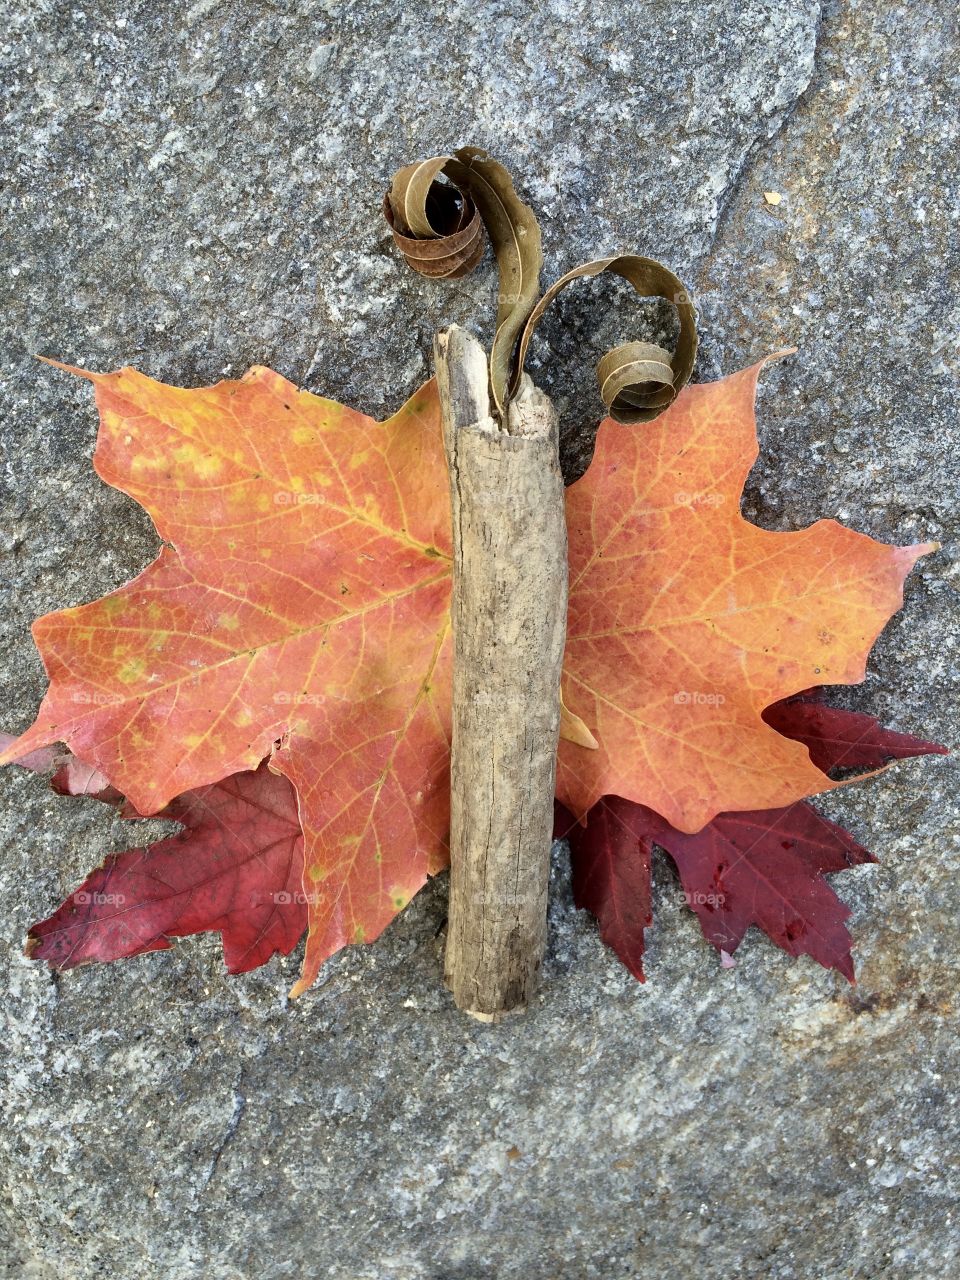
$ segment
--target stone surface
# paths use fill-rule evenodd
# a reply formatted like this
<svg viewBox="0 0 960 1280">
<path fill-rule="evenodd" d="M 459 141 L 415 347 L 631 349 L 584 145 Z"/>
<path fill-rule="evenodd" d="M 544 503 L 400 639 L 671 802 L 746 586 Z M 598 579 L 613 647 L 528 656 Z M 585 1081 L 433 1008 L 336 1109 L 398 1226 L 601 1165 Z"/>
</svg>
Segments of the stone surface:
<svg viewBox="0 0 960 1280">
<path fill-rule="evenodd" d="M 151 0 L 5 3 L 0 50 L 5 118 L 3 301 L 3 683 L 6 728 L 28 724 L 45 685 L 27 630 L 34 615 L 95 597 L 139 571 L 157 547 L 148 520 L 88 467 L 96 420 L 87 387 L 35 363 L 36 351 L 106 369 L 125 362 L 187 386 L 267 362 L 299 383 L 377 413 L 396 407 L 425 375 L 433 329 L 449 321 L 490 324 L 493 267 L 444 290 L 404 271 L 377 211 L 388 178 L 399 164 L 467 141 L 487 146 L 511 167 L 544 220 L 548 280 L 581 260 L 622 249 L 656 254 L 691 282 L 703 319 L 699 378 L 717 376 L 784 344 L 801 353 L 767 372 L 761 397 L 762 455 L 749 483 L 746 511 L 767 527 L 795 528 L 828 514 L 889 541 L 949 536 L 957 509 L 957 18 L 937 1 L 708 0 L 697 5 L 549 0 L 533 12 L 515 0 L 426 7 L 200 0 L 185 9 Z M 242 979 L 226 978 L 213 939 L 184 942 L 171 952 L 58 978 L 18 956 L 22 934 L 129 832 L 94 804 L 58 802 L 17 769 L 3 772 L 2 909 L 8 979 L 0 1166 L 0 1249 L 11 1277 L 403 1280 L 712 1277 L 928 1280 L 958 1266 L 955 977 L 958 954 L 958 808 L 951 760 L 910 763 L 821 803 L 884 859 L 839 877 L 857 941 L 857 988 L 750 935 L 732 971 L 721 971 L 661 863 L 646 985 L 634 983 L 571 903 L 565 853 L 556 850 L 550 951 L 541 1002 L 526 1018 L 491 1030 L 463 1020 L 440 985 L 444 881 L 429 887 L 377 944 L 336 957 L 315 995 L 286 1004 L 297 957 Z M 947 549 L 913 574 L 905 607 L 879 643 L 866 685 L 843 695 L 898 728 L 952 741 L 956 700 L 955 559 Z M 574 442 L 596 406 L 591 365 L 605 338 L 629 331 L 628 310 L 605 319 L 601 294 L 581 290 L 548 319 L 532 366 L 561 402 Z"/>
</svg>

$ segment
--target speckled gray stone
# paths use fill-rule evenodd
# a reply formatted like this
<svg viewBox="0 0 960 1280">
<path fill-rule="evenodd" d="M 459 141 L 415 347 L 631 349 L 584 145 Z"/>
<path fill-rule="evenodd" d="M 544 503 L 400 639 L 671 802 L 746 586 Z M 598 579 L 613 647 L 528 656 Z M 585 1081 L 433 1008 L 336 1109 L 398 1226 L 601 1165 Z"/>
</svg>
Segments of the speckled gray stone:
<svg viewBox="0 0 960 1280">
<path fill-rule="evenodd" d="M 89 469 L 96 420 L 88 388 L 34 362 L 37 351 L 103 369 L 126 363 L 187 386 L 267 362 L 297 382 L 378 414 L 396 407 L 425 376 L 433 330 L 448 321 L 490 326 L 493 266 L 446 289 L 412 277 L 396 258 L 378 206 L 399 164 L 466 142 L 486 146 L 511 167 L 543 219 L 548 280 L 586 258 L 631 249 L 660 256 L 692 284 L 703 319 L 699 378 L 716 377 L 784 344 L 801 350 L 766 373 L 760 399 L 762 455 L 748 485 L 746 512 L 768 528 L 798 528 L 826 514 L 886 540 L 949 539 L 957 511 L 958 43 L 955 16 L 937 0 L 707 0 L 701 3 L 481 0 L 438 7 L 324 3 L 3 0 L 3 344 L 2 684 L 7 728 L 29 723 L 45 684 L 27 629 L 36 614 L 96 597 L 134 575 L 156 551 L 149 520 Z M 4 771 L 0 893 L 6 961 L 0 1246 L 10 1277 L 146 1280 L 487 1280 L 656 1280 L 674 1274 L 755 1280 L 931 1280 L 958 1268 L 957 1114 L 958 806 L 951 760 L 917 761 L 818 803 L 883 857 L 837 878 L 852 911 L 860 985 L 786 957 L 751 932 L 732 971 L 721 970 L 660 863 L 646 985 L 637 985 L 599 941 L 592 920 L 572 907 L 566 853 L 556 849 L 550 948 L 541 1000 L 527 1017 L 490 1030 L 460 1017 L 441 986 L 444 881 L 429 886 L 377 944 L 335 957 L 316 992 L 288 1006 L 297 956 L 242 979 L 226 978 L 214 939 L 60 979 L 18 955 L 24 932 L 130 831 L 96 804 L 55 801 L 34 776 Z M 957 698 L 955 556 L 949 548 L 920 566 L 861 686 L 843 697 L 901 729 L 953 741 Z M 571 467 L 597 409 L 591 367 L 604 342 L 629 331 L 629 309 L 604 317 L 601 288 L 564 301 L 545 322 L 531 366 L 562 405 Z"/>
</svg>

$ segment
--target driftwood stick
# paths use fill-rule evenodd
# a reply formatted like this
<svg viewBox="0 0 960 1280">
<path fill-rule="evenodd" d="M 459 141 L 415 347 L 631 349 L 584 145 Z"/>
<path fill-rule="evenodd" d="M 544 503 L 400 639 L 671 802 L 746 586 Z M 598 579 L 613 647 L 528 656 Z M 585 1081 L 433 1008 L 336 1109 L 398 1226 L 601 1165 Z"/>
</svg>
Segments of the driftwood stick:
<svg viewBox="0 0 960 1280">
<path fill-rule="evenodd" d="M 522 1010 L 536 991 L 546 938 L 547 897 L 560 705 L 560 680 L 567 612 L 567 551 L 562 479 L 558 459 L 557 417 L 550 400 L 526 378 L 502 425 L 490 413 L 487 358 L 478 341 L 456 326 L 436 336 L 435 356 L 451 490 L 454 556 L 452 610 L 454 644 L 450 903 L 445 966 L 446 980 L 460 1009 L 493 1023 L 512 1010 Z"/>
</svg>

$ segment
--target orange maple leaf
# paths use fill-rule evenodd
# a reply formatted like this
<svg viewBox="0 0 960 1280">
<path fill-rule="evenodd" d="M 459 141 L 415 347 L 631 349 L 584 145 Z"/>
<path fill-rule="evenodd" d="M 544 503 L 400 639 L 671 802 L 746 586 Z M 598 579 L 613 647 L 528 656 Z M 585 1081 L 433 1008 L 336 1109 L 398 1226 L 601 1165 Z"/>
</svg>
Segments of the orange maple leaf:
<svg viewBox="0 0 960 1280">
<path fill-rule="evenodd" d="M 429 382 L 384 424 L 298 389 L 270 369 L 254 368 L 243 379 L 193 391 L 164 386 L 130 369 L 91 378 L 102 420 L 94 464 L 102 479 L 132 496 L 150 513 L 167 546 L 144 574 L 102 600 L 38 619 L 33 632 L 51 681 L 35 724 L 0 757 L 2 763 L 58 739 L 105 774 L 141 813 L 156 812 L 176 795 L 269 760 L 296 788 L 304 836 L 309 935 L 298 993 L 311 984 L 324 958 L 347 943 L 374 938 L 446 858 L 450 702 L 450 505 L 435 385 Z M 859 681 L 872 640 L 902 601 L 902 579 L 927 547 L 890 548 L 826 520 L 798 533 L 766 533 L 739 515 L 739 490 L 757 454 L 753 407 L 758 366 L 720 382 L 688 388 L 658 421 L 641 429 L 602 424 L 594 464 L 568 494 L 572 585 L 564 689 L 570 735 L 600 746 L 561 744 L 558 797 L 579 815 L 609 792 L 649 805 L 680 830 L 696 831 L 720 811 L 778 807 L 833 785 L 811 763 L 806 748 L 768 728 L 759 715 L 768 704 L 809 685 Z"/>
<path fill-rule="evenodd" d="M 346 944 L 376 937 L 444 859 L 448 821 L 450 528 L 446 470 L 433 387 L 420 390 L 384 424 L 328 400 L 304 393 L 267 368 L 252 368 L 244 379 L 190 391 L 162 385 L 130 369 L 92 377 L 102 422 L 93 464 L 103 480 L 130 495 L 150 513 L 165 545 L 157 561 L 132 582 L 97 602 L 41 617 L 32 629 L 51 681 L 34 727 L 6 752 L 7 759 L 57 739 L 112 779 L 140 813 L 155 813 L 177 795 L 257 765 L 264 757 L 295 786 L 305 841 L 304 887 L 310 919 L 307 952 L 298 991 L 310 985 L 324 959 Z"/>
<path fill-rule="evenodd" d="M 938 544 L 893 548 L 825 519 L 797 532 L 771 532 L 752 525 L 739 513 L 743 484 L 758 455 L 754 402 L 761 363 L 717 382 L 688 386 L 668 411 L 647 428 L 624 427 L 607 418 L 601 426 L 591 467 L 566 493 L 571 579 L 564 689 L 565 706 L 592 728 L 600 747 L 592 753 L 562 742 L 558 762 L 558 797 L 580 818 L 606 793 L 644 803 L 682 832 L 695 833 L 721 812 L 781 807 L 835 786 L 811 761 L 806 747 L 775 732 L 760 719 L 767 705 L 810 686 L 861 682 L 870 648 L 890 616 L 903 604 L 903 581 L 914 563 Z"/>
</svg>

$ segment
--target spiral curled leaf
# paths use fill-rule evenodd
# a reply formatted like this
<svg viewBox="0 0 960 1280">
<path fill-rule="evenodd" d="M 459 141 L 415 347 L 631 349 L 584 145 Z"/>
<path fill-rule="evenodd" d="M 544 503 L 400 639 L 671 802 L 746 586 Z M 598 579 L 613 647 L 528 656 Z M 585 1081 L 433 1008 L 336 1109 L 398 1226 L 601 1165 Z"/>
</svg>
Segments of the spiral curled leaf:
<svg viewBox="0 0 960 1280">
<path fill-rule="evenodd" d="M 495 336 L 490 356 L 491 391 L 498 413 L 505 414 L 513 370 L 514 351 L 522 328 L 537 300 L 542 262 L 540 229 L 532 210 L 519 199 L 508 171 L 479 148 L 465 147 L 448 156 L 439 156 L 404 168 L 397 173 L 385 201 L 385 212 L 396 242 L 408 264 L 422 275 L 457 278 L 470 272 L 482 256 L 484 227 L 491 243 L 499 269 L 498 313 Z"/>
<path fill-rule="evenodd" d="M 533 332 L 551 302 L 571 282 L 610 271 L 626 280 L 642 298 L 663 297 L 675 307 L 681 329 L 674 353 L 649 342 L 626 342 L 607 352 L 598 363 L 597 374 L 602 401 L 613 419 L 626 424 L 650 422 L 670 405 L 692 374 L 697 348 L 696 316 L 690 297 L 679 278 L 656 260 L 636 255 L 620 255 L 585 263 L 557 280 L 538 301 L 542 255 L 540 229 L 532 210 L 518 197 L 508 170 L 479 148 L 465 147 L 448 156 L 439 156 L 404 167 L 396 174 L 383 206 L 396 243 L 409 266 L 426 277 L 458 278 L 469 273 L 481 259 L 487 231 L 499 268 L 497 325 L 490 355 L 491 396 L 497 411 L 504 418 L 510 398 L 516 393 Z"/>
<path fill-rule="evenodd" d="M 641 298 L 663 298 L 672 304 L 678 315 L 680 330 L 674 355 L 657 345 L 643 342 L 629 342 L 611 349 L 598 361 L 597 376 L 601 397 L 607 410 L 617 422 L 635 424 L 652 421 L 672 403 L 680 389 L 689 381 L 695 362 L 697 343 L 696 314 L 688 293 L 677 276 L 656 260 L 636 255 L 620 255 L 587 263 L 565 274 L 548 289 L 527 319 L 521 336 L 512 390 L 516 388 L 533 332 L 546 310 L 564 288 L 574 281 L 608 272 L 619 275 L 631 285 Z"/>
<path fill-rule="evenodd" d="M 398 247 L 410 267 L 424 276 L 454 279 L 470 273 L 482 257 L 485 240 L 483 221 L 469 195 L 435 179 L 450 157 L 437 157 L 432 160 L 408 166 L 398 172 L 384 202 L 384 212 Z"/>
</svg>

